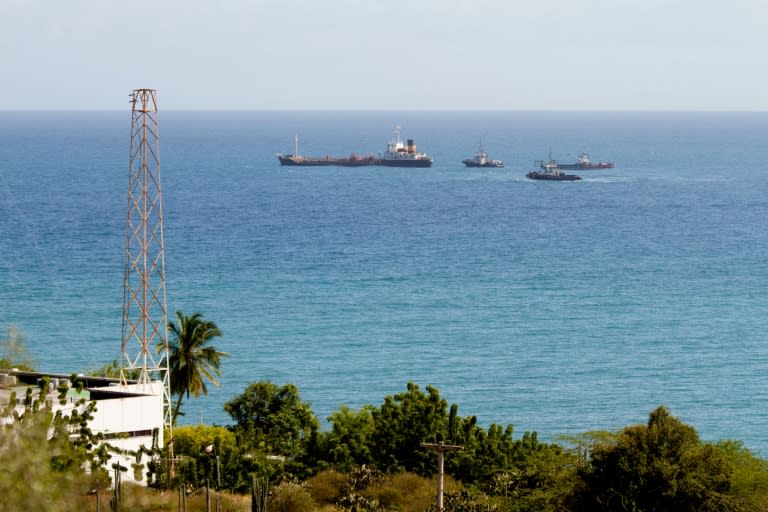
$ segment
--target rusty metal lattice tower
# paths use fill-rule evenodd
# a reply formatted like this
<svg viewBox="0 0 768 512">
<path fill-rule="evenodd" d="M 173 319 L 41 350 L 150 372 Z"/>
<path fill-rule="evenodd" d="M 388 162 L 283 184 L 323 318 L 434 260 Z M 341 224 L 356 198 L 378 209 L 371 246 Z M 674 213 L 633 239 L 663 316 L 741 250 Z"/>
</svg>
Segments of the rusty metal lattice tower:
<svg viewBox="0 0 768 512">
<path fill-rule="evenodd" d="M 160 176 L 159 127 L 157 111 L 157 92 L 151 89 L 136 89 L 131 94 L 132 115 L 129 166 L 128 201 L 126 231 L 123 300 L 121 377 L 125 384 L 127 370 L 138 370 L 140 384 L 147 384 L 162 380 L 164 397 L 164 420 L 166 427 L 171 427 L 170 387 L 168 367 L 168 341 L 162 199 Z"/>
</svg>

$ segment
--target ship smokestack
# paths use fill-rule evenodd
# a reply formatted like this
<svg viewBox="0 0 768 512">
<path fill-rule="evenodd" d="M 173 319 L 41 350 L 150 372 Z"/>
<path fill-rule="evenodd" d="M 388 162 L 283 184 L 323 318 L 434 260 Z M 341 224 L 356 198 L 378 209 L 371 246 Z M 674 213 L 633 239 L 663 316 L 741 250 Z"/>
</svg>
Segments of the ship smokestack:
<svg viewBox="0 0 768 512">
<path fill-rule="evenodd" d="M 413 139 L 408 139 L 407 142 L 407 152 L 410 154 L 414 154 L 416 151 L 416 147 L 414 143 Z"/>
</svg>

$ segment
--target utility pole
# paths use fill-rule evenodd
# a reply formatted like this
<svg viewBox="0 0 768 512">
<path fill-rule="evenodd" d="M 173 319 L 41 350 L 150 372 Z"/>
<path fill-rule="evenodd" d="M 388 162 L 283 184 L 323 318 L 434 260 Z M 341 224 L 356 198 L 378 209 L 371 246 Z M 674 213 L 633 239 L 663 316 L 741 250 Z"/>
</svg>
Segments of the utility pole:
<svg viewBox="0 0 768 512">
<path fill-rule="evenodd" d="M 453 445 L 447 445 L 441 442 L 437 443 L 421 443 L 420 446 L 424 447 L 437 452 L 438 458 L 438 470 L 437 493 L 437 508 L 438 512 L 444 512 L 443 497 L 444 469 L 444 461 L 445 453 L 451 451 L 455 451 L 463 449 L 463 446 Z"/>
</svg>

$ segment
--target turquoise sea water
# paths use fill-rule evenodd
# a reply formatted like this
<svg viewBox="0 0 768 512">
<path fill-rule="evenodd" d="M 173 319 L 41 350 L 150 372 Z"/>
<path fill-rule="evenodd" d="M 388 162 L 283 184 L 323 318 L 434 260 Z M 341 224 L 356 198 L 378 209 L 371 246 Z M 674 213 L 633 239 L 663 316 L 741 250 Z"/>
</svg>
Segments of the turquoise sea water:
<svg viewBox="0 0 768 512">
<path fill-rule="evenodd" d="M 448 401 L 459 403 L 461 415 L 477 414 L 481 423 L 514 423 L 517 433 L 533 429 L 545 438 L 642 422 L 661 403 L 708 439 L 735 438 L 768 457 L 768 347 L 768 145 L 768 114 L 639 113 L 285 112 L 160 112 L 169 313 L 201 311 L 225 332 L 218 345 L 233 355 L 224 364 L 223 386 L 204 399 L 188 402 L 185 422 L 229 423 L 221 405 L 258 379 L 295 383 L 321 419 L 343 404 L 356 408 L 405 389 L 406 381 L 436 385 Z M 41 370 L 67 373 L 94 368 L 119 357 L 130 112 L 0 112 L 0 327 L 19 326 Z M 301 153 L 316 156 L 383 151 L 396 125 L 436 160 L 432 169 L 348 168 L 280 168 L 273 153 L 293 151 L 293 133 L 299 133 Z M 554 157 L 567 162 L 587 148 L 594 159 L 616 161 L 613 171 L 582 171 L 585 180 L 575 183 L 530 182 L 523 175 L 551 149 Z M 505 169 L 467 170 L 459 161 L 473 154 L 481 138 L 491 157 L 505 160 Z"/>
</svg>

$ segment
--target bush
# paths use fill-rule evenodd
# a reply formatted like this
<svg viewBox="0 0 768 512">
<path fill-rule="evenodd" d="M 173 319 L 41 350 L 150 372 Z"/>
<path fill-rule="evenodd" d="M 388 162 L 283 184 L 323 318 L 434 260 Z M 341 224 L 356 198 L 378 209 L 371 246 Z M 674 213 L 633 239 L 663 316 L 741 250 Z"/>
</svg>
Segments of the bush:
<svg viewBox="0 0 768 512">
<path fill-rule="evenodd" d="M 314 501 L 319 504 L 335 504 L 343 494 L 347 486 L 348 480 L 346 475 L 334 470 L 325 470 L 308 479 L 306 483 L 311 496 Z"/>
<path fill-rule="evenodd" d="M 379 481 L 365 489 L 362 493 L 368 501 L 377 505 L 377 509 L 407 512 L 422 512 L 433 506 L 436 500 L 436 480 L 425 478 L 413 473 L 400 473 Z M 450 479 L 446 477 L 445 486 L 446 490 L 454 489 L 457 485 Z"/>
<path fill-rule="evenodd" d="M 499 509 L 497 505 L 493 503 L 491 499 L 483 493 L 476 491 L 463 490 L 459 492 L 446 492 L 444 495 L 444 509 L 456 512 L 497 512 Z M 434 502 L 429 512 L 434 512 L 438 511 Z"/>
<path fill-rule="evenodd" d="M 268 510 L 276 512 L 311 512 L 315 510 L 315 505 L 309 492 L 303 486 L 293 483 L 284 482 L 274 489 L 268 503 Z"/>
</svg>

